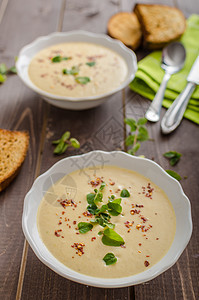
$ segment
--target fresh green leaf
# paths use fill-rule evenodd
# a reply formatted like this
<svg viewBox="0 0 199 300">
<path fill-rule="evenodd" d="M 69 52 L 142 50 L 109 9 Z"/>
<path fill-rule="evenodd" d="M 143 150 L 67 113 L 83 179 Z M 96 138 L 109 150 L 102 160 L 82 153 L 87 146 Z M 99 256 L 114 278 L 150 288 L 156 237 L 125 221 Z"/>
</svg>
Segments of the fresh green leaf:
<svg viewBox="0 0 199 300">
<path fill-rule="evenodd" d="M 59 55 L 56 56 L 52 58 L 51 57 L 51 61 L 54 63 L 57 63 L 62 61 L 62 57 Z"/>
<path fill-rule="evenodd" d="M 71 70 L 65 69 L 63 69 L 62 72 L 64 75 L 71 75 Z"/>
<path fill-rule="evenodd" d="M 81 222 L 77 224 L 79 225 L 78 226 L 79 232 L 83 234 L 88 232 L 89 231 L 93 228 L 93 225 L 90 223 L 85 222 Z"/>
<path fill-rule="evenodd" d="M 73 58 L 71 57 L 62 57 L 63 62 L 65 60 L 69 60 Z"/>
<path fill-rule="evenodd" d="M 0 74 L 2 75 L 6 75 L 7 71 L 7 68 L 5 64 L 3 63 L 1 63 L 0 66 Z"/>
<path fill-rule="evenodd" d="M 91 81 L 89 77 L 76 77 L 75 79 L 77 83 L 85 85 L 83 84 L 86 84 Z"/>
<path fill-rule="evenodd" d="M 5 82 L 6 78 L 6 76 L 1 74 L 0 75 L 0 83 L 1 83 Z"/>
<path fill-rule="evenodd" d="M 102 240 L 103 244 L 109 246 L 120 246 L 124 244 L 125 243 L 122 237 L 113 230 L 113 229 L 108 228 L 104 230 Z"/>
<path fill-rule="evenodd" d="M 182 154 L 175 151 L 171 151 L 167 152 L 163 154 L 164 156 L 164 157 L 168 158 L 171 166 L 172 166 L 176 165 L 179 161 Z"/>
<path fill-rule="evenodd" d="M 176 172 L 172 170 L 166 170 L 167 173 L 174 178 L 179 181 L 181 180 L 181 176 Z"/>
<path fill-rule="evenodd" d="M 132 132 L 136 131 L 137 127 L 137 124 L 135 120 L 130 118 L 126 118 L 125 120 L 124 118 L 124 122 L 128 125 L 129 125 L 131 129 L 131 133 Z"/>
<path fill-rule="evenodd" d="M 127 189 L 123 189 L 120 194 L 121 197 L 125 198 L 126 197 L 130 197 L 130 194 L 128 190 Z"/>
<path fill-rule="evenodd" d="M 70 138 L 70 133 L 71 132 L 67 131 L 62 135 L 61 140 L 65 142 Z"/>
<path fill-rule="evenodd" d="M 12 67 L 8 69 L 9 74 L 10 73 L 17 74 L 17 71 L 15 66 L 12 66 Z"/>
<path fill-rule="evenodd" d="M 78 140 L 74 138 L 72 138 L 70 139 L 71 145 L 75 148 L 79 148 L 80 146 L 80 144 Z"/>
<path fill-rule="evenodd" d="M 147 119 L 145 118 L 140 118 L 137 122 L 138 126 L 143 125 L 145 125 L 147 123 Z"/>
<path fill-rule="evenodd" d="M 101 191 L 105 188 L 106 184 L 105 182 L 102 182 L 100 187 L 99 190 Z"/>
<path fill-rule="evenodd" d="M 113 253 L 107 253 L 104 257 L 103 259 L 106 264 L 107 265 L 111 265 L 117 262 L 117 259 Z"/>
<path fill-rule="evenodd" d="M 148 137 L 148 132 L 146 128 L 142 126 L 141 125 L 138 129 L 138 133 L 137 138 L 138 141 L 143 141 L 141 142 L 148 140 L 149 136 Z"/>
<path fill-rule="evenodd" d="M 89 65 L 87 66 L 91 67 L 95 66 L 96 62 L 94 61 L 90 62 L 87 62 L 86 65 Z"/>
<path fill-rule="evenodd" d="M 141 144 L 137 142 L 132 149 L 133 153 L 133 155 L 138 151 L 141 145 L 139 145 Z"/>
<path fill-rule="evenodd" d="M 99 231 L 98 234 L 98 235 L 102 235 L 103 233 L 103 231 Z"/>
<path fill-rule="evenodd" d="M 115 200 L 113 200 L 113 201 L 108 203 L 108 208 L 109 208 L 108 210 L 110 214 L 114 216 L 118 216 L 122 211 L 122 206 L 119 204 L 115 202 Z"/>
<path fill-rule="evenodd" d="M 65 145 L 64 141 L 60 141 L 60 142 L 56 147 L 54 150 L 54 154 L 62 154 L 63 153 L 63 149 Z"/>
<path fill-rule="evenodd" d="M 62 139 L 57 139 L 59 140 L 52 141 L 52 144 L 59 144 L 61 140 Z"/>
<path fill-rule="evenodd" d="M 71 70 L 65 69 L 62 70 L 62 73 L 65 75 L 75 75 L 73 76 L 78 75 L 79 71 L 79 67 L 77 66 L 72 66 Z"/>
<path fill-rule="evenodd" d="M 134 151 L 132 150 L 134 149 L 130 149 L 126 152 L 129 153 L 131 155 L 135 155 Z"/>
<path fill-rule="evenodd" d="M 92 205 L 93 203 L 94 205 L 95 194 L 94 193 L 90 193 L 88 194 L 87 195 L 87 200 L 88 204 Z"/>
<path fill-rule="evenodd" d="M 126 146 L 134 145 L 133 144 L 135 139 L 135 135 L 130 135 L 126 138 L 125 142 Z"/>
</svg>

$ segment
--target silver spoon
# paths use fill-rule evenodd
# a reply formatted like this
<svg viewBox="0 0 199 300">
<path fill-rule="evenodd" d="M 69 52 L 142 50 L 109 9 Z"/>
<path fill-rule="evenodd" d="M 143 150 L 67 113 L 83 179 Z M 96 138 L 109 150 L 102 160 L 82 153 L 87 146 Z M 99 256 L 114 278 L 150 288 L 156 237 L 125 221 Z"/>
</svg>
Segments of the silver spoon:
<svg viewBox="0 0 199 300">
<path fill-rule="evenodd" d="M 145 115 L 146 119 L 153 122 L 157 122 L 158 121 L 160 117 L 160 113 L 164 96 L 164 95 L 168 80 L 170 79 L 171 75 L 181 70 L 184 64 L 186 56 L 186 52 L 184 46 L 179 42 L 173 42 L 163 49 L 162 54 L 162 61 L 161 66 L 164 71 L 165 69 L 165 74 L 159 89 Z"/>
</svg>

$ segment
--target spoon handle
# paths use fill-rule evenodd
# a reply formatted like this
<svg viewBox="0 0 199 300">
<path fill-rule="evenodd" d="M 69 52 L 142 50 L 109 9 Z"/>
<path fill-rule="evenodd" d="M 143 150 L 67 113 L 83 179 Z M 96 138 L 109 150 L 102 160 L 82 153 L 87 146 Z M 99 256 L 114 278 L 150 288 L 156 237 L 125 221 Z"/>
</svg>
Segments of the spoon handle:
<svg viewBox="0 0 199 300">
<path fill-rule="evenodd" d="M 162 120 L 161 125 L 161 129 L 164 134 L 167 134 L 175 130 L 180 123 L 182 119 L 188 103 L 191 96 L 196 86 L 196 84 L 191 82 L 188 82 L 185 88 L 182 93 L 178 96 L 167 111 Z"/>
<path fill-rule="evenodd" d="M 160 113 L 162 105 L 162 100 L 163 102 L 164 95 L 168 80 L 169 80 L 171 76 L 170 74 L 166 72 L 164 76 L 161 84 L 160 87 L 153 100 L 145 115 L 146 119 L 152 122 L 156 122 L 158 121 L 160 117 Z"/>
</svg>

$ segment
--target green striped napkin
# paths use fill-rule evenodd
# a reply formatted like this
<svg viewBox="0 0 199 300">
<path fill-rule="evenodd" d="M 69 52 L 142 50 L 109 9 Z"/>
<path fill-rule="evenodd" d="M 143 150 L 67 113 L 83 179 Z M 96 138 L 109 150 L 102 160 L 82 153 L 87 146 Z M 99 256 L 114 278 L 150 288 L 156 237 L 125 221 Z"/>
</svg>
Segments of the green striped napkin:
<svg viewBox="0 0 199 300">
<path fill-rule="evenodd" d="M 182 42 L 186 49 L 186 59 L 185 64 L 182 70 L 176 74 L 172 75 L 167 85 L 163 102 L 164 107 L 168 108 L 171 104 L 177 97 L 182 91 L 185 87 L 187 83 L 186 79 L 193 64 L 196 58 L 199 54 L 199 15 L 191 15 L 187 21 L 187 28 L 185 32 L 181 38 L 181 42 Z M 151 100 L 153 100 L 155 95 L 158 90 L 164 75 L 164 72 L 160 66 L 161 64 L 161 51 L 155 51 L 143 59 L 138 63 L 138 71 L 136 72 L 135 79 L 130 84 L 130 88 L 134 91 L 142 95 Z M 199 124 L 199 86 L 197 86 L 190 100 L 187 108 L 184 115 L 186 118 L 198 124 Z"/>
</svg>

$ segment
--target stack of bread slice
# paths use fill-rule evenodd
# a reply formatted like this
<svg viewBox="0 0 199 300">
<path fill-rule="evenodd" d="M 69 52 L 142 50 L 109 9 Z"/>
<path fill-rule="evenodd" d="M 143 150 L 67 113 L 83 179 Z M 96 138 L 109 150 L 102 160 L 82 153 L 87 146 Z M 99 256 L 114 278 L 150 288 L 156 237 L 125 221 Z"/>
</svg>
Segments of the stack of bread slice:
<svg viewBox="0 0 199 300">
<path fill-rule="evenodd" d="M 121 12 L 111 17 L 108 23 L 108 33 L 114 38 L 121 40 L 125 45 L 130 46 L 134 51 L 141 43 L 141 38 L 143 41 L 143 45 L 150 49 L 158 49 L 162 48 L 167 44 L 180 38 L 184 32 L 186 28 L 186 20 L 182 12 L 178 9 L 174 7 L 164 5 L 154 4 L 136 4 L 132 13 Z"/>
<path fill-rule="evenodd" d="M 28 148 L 29 142 L 29 135 L 27 132 L 17 131 L 13 131 L 2 129 L 0 129 L 0 192 L 8 186 L 18 173 L 26 156 Z"/>
</svg>

